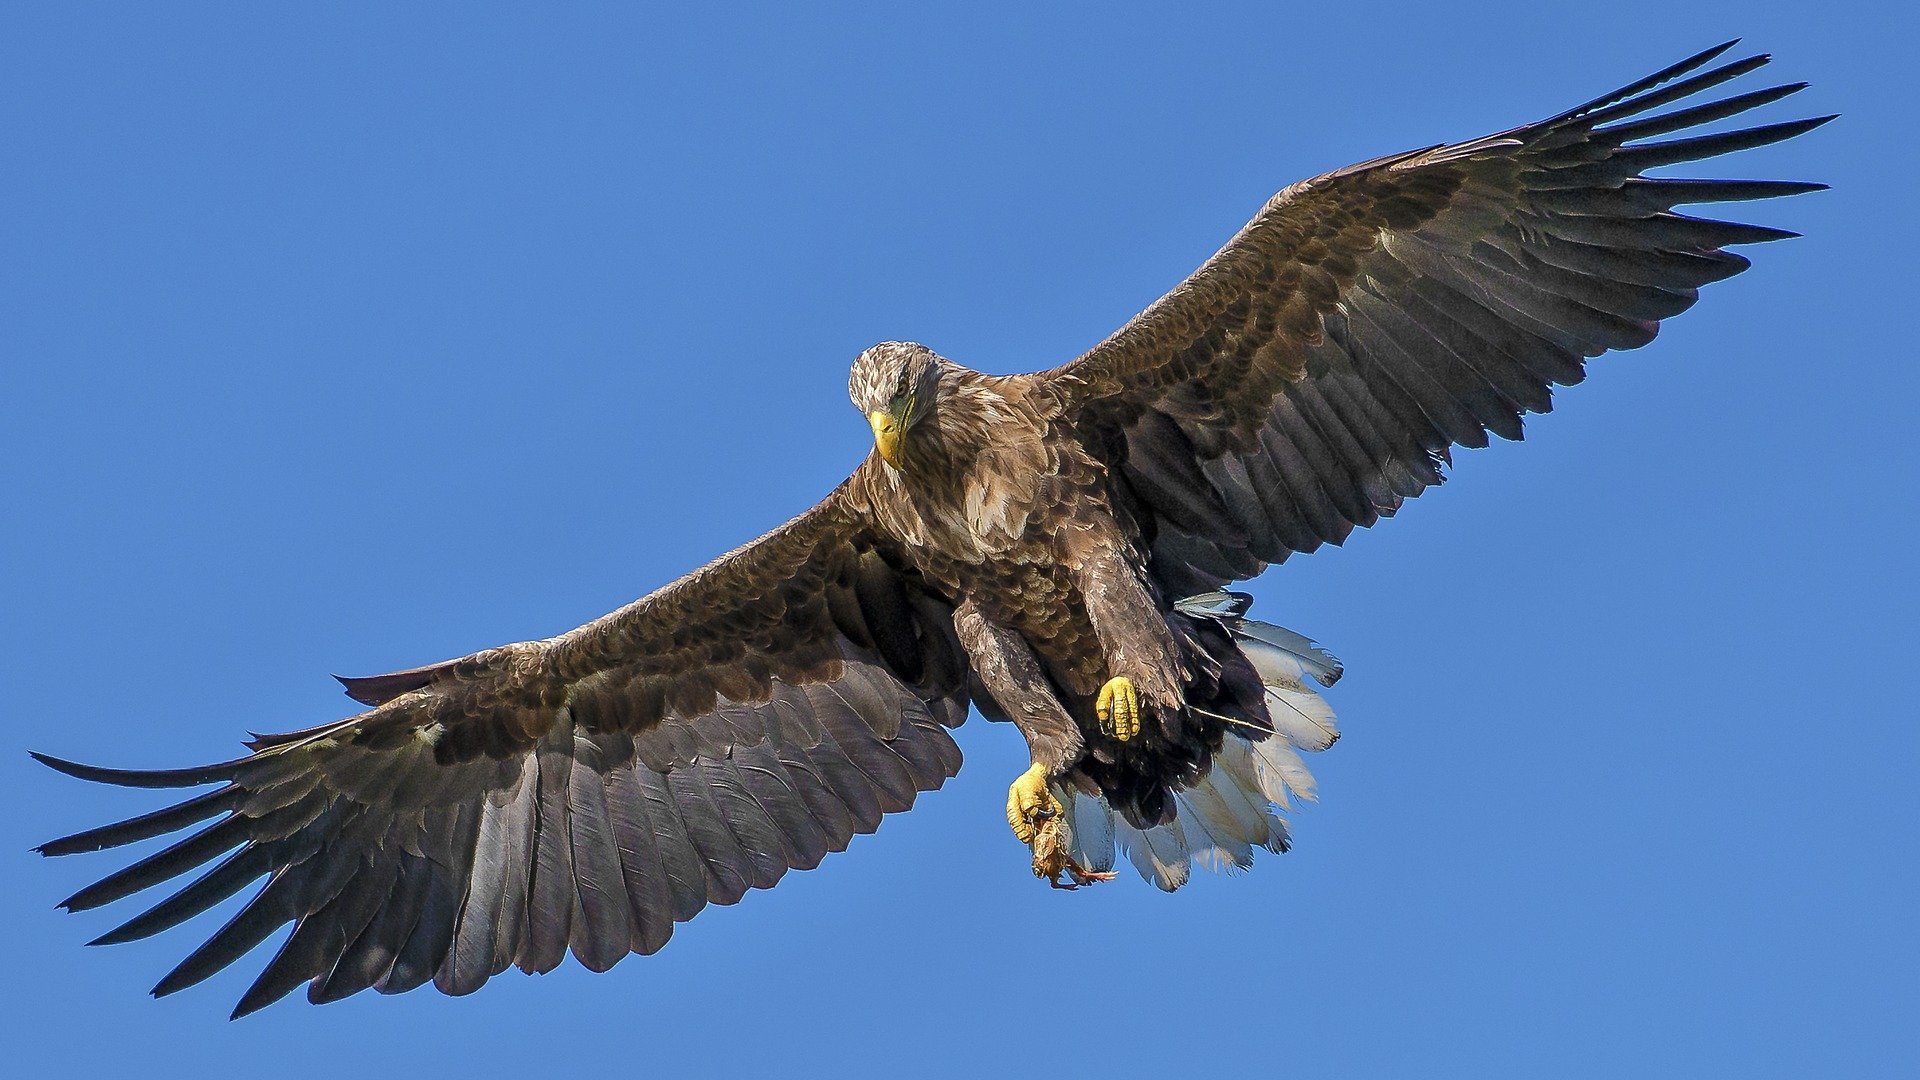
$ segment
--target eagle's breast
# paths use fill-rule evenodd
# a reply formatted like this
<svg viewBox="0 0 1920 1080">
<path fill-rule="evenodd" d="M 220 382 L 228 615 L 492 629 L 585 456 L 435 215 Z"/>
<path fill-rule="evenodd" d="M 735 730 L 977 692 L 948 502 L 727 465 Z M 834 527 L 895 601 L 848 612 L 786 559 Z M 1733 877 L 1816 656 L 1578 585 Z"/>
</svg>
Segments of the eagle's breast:
<svg viewBox="0 0 1920 1080">
<path fill-rule="evenodd" d="M 1054 432 L 1044 402 L 1024 393 L 1015 381 L 969 373 L 944 385 L 939 406 L 908 439 L 908 459 L 903 470 L 870 461 L 869 483 L 874 510 L 882 525 L 922 557 L 963 567 L 1046 558 L 1056 523 L 1070 512 L 1070 494 L 1061 484 L 1077 447 Z"/>
<path fill-rule="evenodd" d="M 907 441 L 927 457 L 909 458 L 903 470 L 870 459 L 865 471 L 876 522 L 898 539 L 921 573 L 955 598 L 976 604 L 990 621 L 1020 633 L 1065 687 L 1083 695 L 1095 690 L 1107 667 L 1085 610 L 1077 568 L 1096 547 L 1127 544 L 1108 497 L 1105 470 L 1058 420 L 1056 401 L 1016 379 L 997 379 L 968 372 L 969 379 L 942 398 L 927 432 L 916 428 Z"/>
</svg>

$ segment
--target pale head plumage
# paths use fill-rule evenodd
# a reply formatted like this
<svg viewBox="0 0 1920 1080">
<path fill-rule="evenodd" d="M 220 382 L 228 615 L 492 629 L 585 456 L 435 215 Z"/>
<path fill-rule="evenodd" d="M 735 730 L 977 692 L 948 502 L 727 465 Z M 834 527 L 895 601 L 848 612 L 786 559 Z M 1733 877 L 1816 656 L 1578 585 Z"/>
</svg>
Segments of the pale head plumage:
<svg viewBox="0 0 1920 1080">
<path fill-rule="evenodd" d="M 907 427 L 932 405 L 943 359 L 926 347 L 914 342 L 884 342 L 868 348 L 857 357 L 850 372 L 849 394 L 853 404 L 866 416 L 880 410 L 894 410 L 911 402 L 911 409 L 900 412 L 899 419 Z"/>
</svg>

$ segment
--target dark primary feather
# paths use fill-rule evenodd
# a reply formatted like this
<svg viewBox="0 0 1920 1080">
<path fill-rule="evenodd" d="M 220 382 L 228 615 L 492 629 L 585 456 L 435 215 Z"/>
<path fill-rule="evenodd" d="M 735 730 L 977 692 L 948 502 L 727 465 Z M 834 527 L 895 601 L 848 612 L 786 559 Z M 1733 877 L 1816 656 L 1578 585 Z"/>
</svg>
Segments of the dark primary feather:
<svg viewBox="0 0 1920 1080">
<path fill-rule="evenodd" d="M 137 787 L 221 786 L 178 804 L 42 845 L 48 856 L 102 850 L 213 822 L 68 898 L 70 910 L 93 908 L 201 870 L 189 883 L 96 939 L 98 945 L 130 941 L 162 932 L 266 879 L 244 906 L 154 988 L 165 995 L 210 977 L 291 923 L 294 928 L 243 996 L 234 1015 L 255 1011 L 306 983 L 311 1001 L 331 1001 L 367 989 L 396 993 L 433 980 L 446 993 L 469 993 L 509 966 L 548 971 L 570 952 L 594 971 L 663 946 L 675 923 L 818 861 L 958 771 L 960 756 L 945 728 L 965 717 L 964 670 L 945 600 L 877 554 L 838 492 L 799 520 L 613 615 L 549 642 L 525 643 L 389 676 L 342 681 L 371 711 L 308 731 L 256 738 L 251 756 L 195 770 L 109 770 L 43 757 L 47 765 L 84 779 Z"/>
<path fill-rule="evenodd" d="M 1441 479 L 1451 448 L 1522 437 L 1522 417 L 1551 409 L 1551 388 L 1581 381 L 1586 358 L 1651 341 L 1661 322 L 1691 307 L 1701 286 L 1739 273 L 1748 262 L 1723 248 L 1790 237 L 1785 230 L 1674 213 L 1679 205 L 1773 198 L 1821 189 L 1803 182 L 1647 177 L 1644 170 L 1755 148 L 1795 137 L 1832 118 L 1821 117 L 1669 138 L 1783 99 L 1806 86 L 1793 82 L 1657 111 L 1762 68 L 1766 55 L 1715 64 L 1735 43 L 1730 41 L 1544 121 L 1476 140 L 1383 157 L 1285 189 L 1196 274 L 1080 359 L 1044 375 L 1058 386 L 1087 444 L 1106 452 L 1153 537 L 1153 573 L 1175 594 L 1210 589 L 1367 526 Z"/>
</svg>

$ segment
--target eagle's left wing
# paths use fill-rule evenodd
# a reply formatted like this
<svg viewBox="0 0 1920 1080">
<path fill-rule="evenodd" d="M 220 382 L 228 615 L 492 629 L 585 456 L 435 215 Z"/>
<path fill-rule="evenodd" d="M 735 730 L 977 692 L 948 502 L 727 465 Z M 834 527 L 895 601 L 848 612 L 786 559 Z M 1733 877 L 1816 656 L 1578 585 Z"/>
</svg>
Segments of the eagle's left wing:
<svg viewBox="0 0 1920 1080">
<path fill-rule="evenodd" d="M 1085 443 L 1107 460 L 1153 539 L 1154 574 L 1177 595 L 1203 592 L 1371 524 L 1439 480 L 1452 445 L 1486 446 L 1489 433 L 1518 440 L 1523 413 L 1548 411 L 1551 387 L 1580 381 L 1589 357 L 1647 344 L 1664 320 L 1693 305 L 1699 286 L 1737 274 L 1748 262 L 1725 248 L 1792 235 L 1779 230 L 1674 213 L 1676 205 L 1787 196 L 1824 185 L 1792 182 L 1671 179 L 1643 176 L 1643 170 L 1777 142 L 1809 130 L 1830 116 L 1664 140 L 1784 97 L 1805 84 L 1775 86 L 1666 112 L 1657 110 L 1764 66 L 1764 54 L 1705 69 L 1731 42 L 1544 121 L 1458 144 L 1435 146 L 1351 166 L 1285 189 L 1200 270 L 1082 358 L 1037 377 L 1054 386 Z"/>
<path fill-rule="evenodd" d="M 468 993 L 510 965 L 545 972 L 571 951 L 592 970 L 662 946 L 676 921 L 776 882 L 788 868 L 809 868 L 957 772 L 961 755 L 945 729 L 964 720 L 966 668 L 947 606 L 884 541 L 868 535 L 844 485 L 804 516 L 629 606 L 557 638 L 506 646 L 414 671 L 343 682 L 371 710 L 310 731 L 254 739 L 246 756 L 214 766 L 161 771 L 108 770 L 35 755 L 74 777 L 139 788 L 218 786 L 177 805 L 45 844 L 52 855 L 101 850 L 213 823 L 73 895 L 64 907 L 95 908 L 214 863 L 203 875 L 98 941 L 143 939 L 205 911 L 264 876 L 266 883 L 220 930 L 154 987 L 162 995 L 206 979 L 291 922 L 293 931 L 237 1006 L 237 1017 L 306 984 L 312 1001 L 330 1001 L 370 987 L 396 993 L 432 980 L 446 993 Z"/>
</svg>

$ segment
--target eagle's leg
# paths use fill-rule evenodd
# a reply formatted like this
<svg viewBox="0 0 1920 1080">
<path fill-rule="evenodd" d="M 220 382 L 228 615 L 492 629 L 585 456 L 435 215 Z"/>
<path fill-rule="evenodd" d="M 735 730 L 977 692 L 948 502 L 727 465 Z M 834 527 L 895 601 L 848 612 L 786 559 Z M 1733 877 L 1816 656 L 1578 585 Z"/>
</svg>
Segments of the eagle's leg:
<svg viewBox="0 0 1920 1080">
<path fill-rule="evenodd" d="M 1096 712 L 1103 731 L 1122 742 L 1131 740 L 1139 731 L 1139 695 L 1130 678 L 1118 674 L 1110 679 L 1099 692 L 1096 704 Z"/>
<path fill-rule="evenodd" d="M 1006 810 L 1008 824 L 1018 840 L 1032 846 L 1040 831 L 1064 815 L 1064 808 L 1051 792 L 1044 766 L 1036 763 L 1010 785 Z"/>
<path fill-rule="evenodd" d="M 1010 785 L 1007 807 L 1008 824 L 1020 842 L 1032 845 L 1041 826 L 1064 815 L 1064 808 L 1050 789 L 1050 781 L 1067 770 L 1080 757 L 1084 744 L 1078 726 L 1056 697 L 1036 657 L 1018 634 L 990 622 L 970 600 L 955 608 L 954 628 L 975 672 L 1000 708 L 1007 713 L 1029 743 L 1032 766 Z"/>
<path fill-rule="evenodd" d="M 1096 698 L 1096 713 L 1103 732 L 1125 742 L 1139 735 L 1144 704 L 1178 710 L 1183 703 L 1181 688 L 1187 682 L 1181 652 L 1164 614 L 1139 572 L 1115 550 L 1110 549 L 1091 554 L 1081 560 L 1080 583 L 1088 616 L 1101 645 L 1111 676 Z"/>
</svg>

